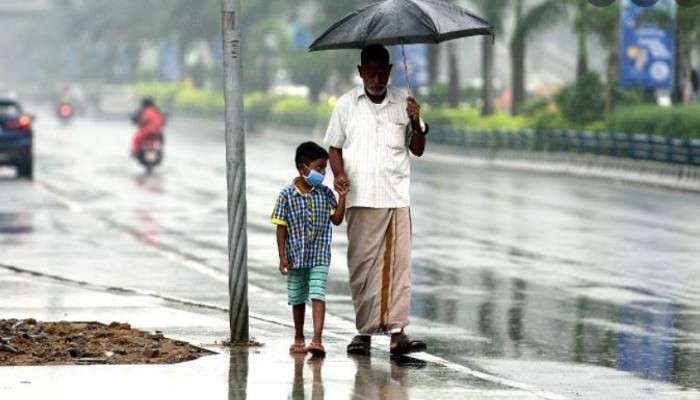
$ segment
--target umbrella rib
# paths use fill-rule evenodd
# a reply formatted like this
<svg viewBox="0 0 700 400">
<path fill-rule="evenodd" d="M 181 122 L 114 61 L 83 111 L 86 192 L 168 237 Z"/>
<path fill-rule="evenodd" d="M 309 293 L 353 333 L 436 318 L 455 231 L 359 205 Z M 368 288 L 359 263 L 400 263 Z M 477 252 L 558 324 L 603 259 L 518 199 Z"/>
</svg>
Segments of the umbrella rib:
<svg viewBox="0 0 700 400">
<path fill-rule="evenodd" d="M 379 23 L 381 18 L 384 14 L 379 6 L 376 12 L 372 16 L 370 20 L 367 24 L 367 28 L 363 40 L 363 47 L 367 45 L 368 39 L 372 34 L 372 32 Z"/>
<path fill-rule="evenodd" d="M 416 9 L 424 16 L 425 16 L 428 21 L 430 21 L 430 27 L 425 24 L 422 24 L 433 31 L 434 32 L 433 37 L 435 43 L 439 43 L 438 30 L 437 25 L 436 27 L 435 23 L 428 13 L 427 13 L 421 8 L 419 4 L 412 0 L 407 0 L 407 3 L 410 4 Z"/>
</svg>

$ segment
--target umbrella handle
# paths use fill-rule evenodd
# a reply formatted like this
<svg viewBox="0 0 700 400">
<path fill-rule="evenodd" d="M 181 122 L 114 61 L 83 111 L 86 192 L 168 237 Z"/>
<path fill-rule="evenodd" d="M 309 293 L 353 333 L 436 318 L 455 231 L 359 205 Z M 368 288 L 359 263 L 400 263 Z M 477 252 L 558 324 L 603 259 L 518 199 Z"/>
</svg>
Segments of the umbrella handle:
<svg viewBox="0 0 700 400">
<path fill-rule="evenodd" d="M 401 46 L 402 54 L 402 60 L 405 73 L 406 80 L 408 87 L 408 92 L 409 96 L 412 96 L 412 89 L 410 76 L 409 74 L 408 65 L 405 52 L 405 46 L 403 42 L 402 42 Z"/>
</svg>

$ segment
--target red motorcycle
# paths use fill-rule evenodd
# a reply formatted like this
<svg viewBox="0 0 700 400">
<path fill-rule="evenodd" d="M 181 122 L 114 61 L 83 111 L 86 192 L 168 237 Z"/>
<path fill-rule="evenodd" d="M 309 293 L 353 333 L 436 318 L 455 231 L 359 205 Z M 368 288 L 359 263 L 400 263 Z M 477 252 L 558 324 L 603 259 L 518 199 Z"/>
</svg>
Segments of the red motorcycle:
<svg viewBox="0 0 700 400">
<path fill-rule="evenodd" d="M 75 111 L 73 107 L 70 103 L 63 102 L 57 107 L 56 114 L 60 122 L 64 125 L 68 125 L 73 117 L 74 117 Z"/>
<path fill-rule="evenodd" d="M 139 149 L 137 152 L 136 157 L 140 164 L 144 166 L 147 174 L 151 174 L 152 170 L 162 162 L 163 158 L 163 147 L 164 142 L 162 134 L 153 134 L 148 136 L 142 141 Z"/>
</svg>

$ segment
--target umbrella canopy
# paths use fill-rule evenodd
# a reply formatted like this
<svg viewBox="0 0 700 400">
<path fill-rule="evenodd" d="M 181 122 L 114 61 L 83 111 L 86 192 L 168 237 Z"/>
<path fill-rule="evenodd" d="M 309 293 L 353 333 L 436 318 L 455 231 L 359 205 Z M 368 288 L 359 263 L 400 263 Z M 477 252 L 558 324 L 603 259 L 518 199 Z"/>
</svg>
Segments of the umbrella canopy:
<svg viewBox="0 0 700 400">
<path fill-rule="evenodd" d="M 362 48 L 371 44 L 396 45 L 422 43 L 437 43 L 458 38 L 477 35 L 493 35 L 493 28 L 487 21 L 459 6 L 440 0 L 386 0 L 365 7 L 350 13 L 332 26 L 310 45 L 309 51 Z"/>
</svg>

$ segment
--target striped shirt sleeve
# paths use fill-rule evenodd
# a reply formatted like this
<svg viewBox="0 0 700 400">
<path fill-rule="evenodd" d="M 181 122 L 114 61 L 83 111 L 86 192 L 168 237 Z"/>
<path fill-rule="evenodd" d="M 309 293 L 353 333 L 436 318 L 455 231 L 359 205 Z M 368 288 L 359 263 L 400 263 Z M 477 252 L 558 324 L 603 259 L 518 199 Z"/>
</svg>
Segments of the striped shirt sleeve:
<svg viewBox="0 0 700 400">
<path fill-rule="evenodd" d="M 339 102 L 333 111 L 330 120 L 325 136 L 324 143 L 327 146 L 342 149 L 346 139 L 344 111 L 345 105 L 341 102 Z"/>
<path fill-rule="evenodd" d="M 289 207 L 286 196 L 282 193 L 280 193 L 271 216 L 271 223 L 275 225 L 282 226 L 288 226 L 288 219 Z"/>
</svg>

